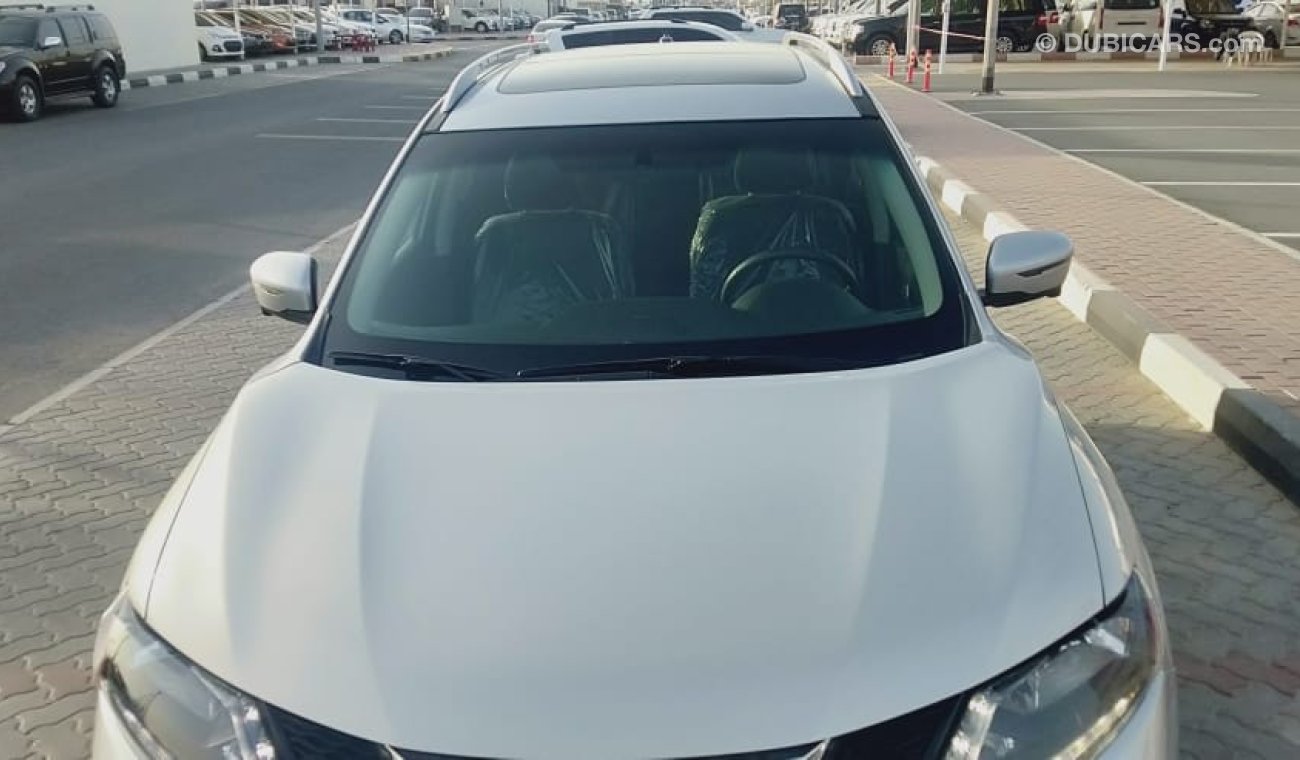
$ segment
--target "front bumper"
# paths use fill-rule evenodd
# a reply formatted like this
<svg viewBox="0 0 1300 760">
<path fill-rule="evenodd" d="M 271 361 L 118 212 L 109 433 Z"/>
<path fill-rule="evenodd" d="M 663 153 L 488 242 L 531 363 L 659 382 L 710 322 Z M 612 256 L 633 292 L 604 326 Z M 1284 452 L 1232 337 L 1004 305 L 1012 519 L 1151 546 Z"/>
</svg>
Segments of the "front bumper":
<svg viewBox="0 0 1300 760">
<path fill-rule="evenodd" d="M 1177 718 L 1174 673 L 1170 670 L 1161 670 L 1146 689 L 1135 712 L 1107 748 L 1099 755 L 1097 760 L 1174 760 L 1177 756 Z M 92 754 L 95 760 L 149 760 L 134 741 L 109 703 L 107 696 L 101 691 L 98 696 Z"/>
<path fill-rule="evenodd" d="M 1172 760 L 1178 756 L 1178 729 L 1176 699 L 1175 675 L 1172 670 L 1164 669 L 1159 671 L 1145 691 L 1133 715 L 1104 751 L 1098 756 L 1098 760 Z"/>
</svg>

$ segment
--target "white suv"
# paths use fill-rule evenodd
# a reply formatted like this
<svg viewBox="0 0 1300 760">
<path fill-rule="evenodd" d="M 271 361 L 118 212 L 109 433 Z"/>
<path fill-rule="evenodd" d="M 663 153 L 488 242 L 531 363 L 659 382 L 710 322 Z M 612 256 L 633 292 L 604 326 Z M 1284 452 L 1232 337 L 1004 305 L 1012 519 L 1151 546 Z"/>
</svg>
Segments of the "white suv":
<svg viewBox="0 0 1300 760">
<path fill-rule="evenodd" d="M 491 31 L 501 31 L 499 15 L 482 13 L 469 8 L 462 8 L 452 16 L 457 20 L 456 25 L 463 29 L 485 33 Z"/>
<path fill-rule="evenodd" d="M 1012 232 L 991 244 L 985 288 L 977 291 L 897 132 L 842 58 L 818 39 L 792 34 L 784 46 L 732 42 L 609 46 L 535 55 L 517 45 L 470 64 L 414 130 L 375 196 L 327 289 L 318 296 L 315 259 L 301 252 L 266 253 L 251 270 L 262 311 L 309 324 L 297 346 L 250 381 L 155 512 L 98 635 L 93 664 L 98 692 L 95 750 L 98 757 L 523 758 L 1174 758 L 1174 678 L 1156 581 L 1122 493 L 1080 424 L 1055 401 L 1026 350 L 999 331 L 984 310 L 1058 292 L 1072 256 L 1068 240 L 1053 232 Z"/>
<path fill-rule="evenodd" d="M 544 41 L 549 49 L 555 51 L 595 46 L 629 44 L 712 41 L 740 41 L 737 36 L 713 25 L 674 20 L 634 21 L 579 23 L 572 22 L 540 33 L 536 30 L 530 36 L 530 41 Z"/>
</svg>

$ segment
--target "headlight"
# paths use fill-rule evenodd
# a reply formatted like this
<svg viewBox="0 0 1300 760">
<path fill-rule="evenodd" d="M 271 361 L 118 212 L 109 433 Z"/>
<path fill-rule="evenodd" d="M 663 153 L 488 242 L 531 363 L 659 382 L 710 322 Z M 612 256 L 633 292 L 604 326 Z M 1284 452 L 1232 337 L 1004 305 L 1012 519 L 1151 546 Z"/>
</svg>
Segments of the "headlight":
<svg viewBox="0 0 1300 760">
<path fill-rule="evenodd" d="M 6 67 L 6 63 L 1 61 L 0 62 L 0 74 L 1 72 L 2 74 Z"/>
<path fill-rule="evenodd" d="M 148 630 L 132 610 L 124 594 L 113 603 L 101 621 L 95 648 L 96 679 L 99 690 L 105 694 L 117 718 L 148 756 L 156 758 L 188 758 L 220 760 L 257 760 L 274 756 L 273 745 L 264 726 L 257 703 L 198 668 Z"/>
<path fill-rule="evenodd" d="M 945 756 L 946 760 L 975 760 L 1049 757 L 1064 760 L 1091 757 L 1109 742 L 1130 716 L 1155 671 L 1159 653 L 1156 622 L 1145 589 L 1135 573 L 1118 603 L 1087 629 L 972 696 Z"/>
</svg>

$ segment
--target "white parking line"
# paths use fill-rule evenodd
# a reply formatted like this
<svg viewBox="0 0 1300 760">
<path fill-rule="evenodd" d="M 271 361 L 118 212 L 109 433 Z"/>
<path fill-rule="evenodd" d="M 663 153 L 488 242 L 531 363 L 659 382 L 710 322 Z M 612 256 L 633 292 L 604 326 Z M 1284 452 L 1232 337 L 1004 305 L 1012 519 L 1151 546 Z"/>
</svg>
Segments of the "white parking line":
<svg viewBox="0 0 1300 760">
<path fill-rule="evenodd" d="M 418 100 L 430 102 L 436 101 L 439 96 L 410 95 L 400 96 L 405 100 Z"/>
<path fill-rule="evenodd" d="M 1300 149 L 1284 148 L 1114 148 L 1082 148 L 1080 149 L 1060 149 L 1067 153 L 1074 154 L 1223 154 L 1227 155 L 1236 154 L 1260 154 L 1275 155 L 1284 154 L 1288 155 L 1300 154 Z"/>
<path fill-rule="evenodd" d="M 1019 127 L 1007 124 L 1008 128 L 1023 132 L 1036 131 L 1146 131 L 1187 130 L 1229 130 L 1252 131 L 1293 131 L 1300 130 L 1300 125 L 1269 126 L 1239 125 L 1100 125 L 1078 126 L 1026 127 Z"/>
<path fill-rule="evenodd" d="M 981 116 L 1006 114 L 1011 115 L 1044 115 L 1119 114 L 1188 113 L 1300 113 L 1300 108 L 1199 108 L 1177 109 L 1143 108 L 1130 109 L 1122 108 L 1110 109 L 1082 109 L 1058 110 L 1054 109 L 1036 110 L 1001 110 L 969 111 L 968 114 Z"/>
<path fill-rule="evenodd" d="M 403 142 L 408 138 L 404 137 L 359 136 L 355 135 L 314 135 L 292 134 L 262 133 L 256 135 L 257 138 L 287 140 L 324 141 L 350 141 L 373 142 Z"/>
<path fill-rule="evenodd" d="M 1273 233 L 1261 233 L 1266 237 L 1272 239 L 1300 239 L 1300 232 L 1292 232 L 1288 233 L 1284 232 L 1275 232 Z"/>
<path fill-rule="evenodd" d="M 315 120 L 319 122 L 344 123 L 373 124 L 417 124 L 419 120 L 408 119 L 358 118 L 322 117 Z"/>
<path fill-rule="evenodd" d="M 1300 187 L 1300 182 L 1243 181 L 1146 181 L 1141 184 L 1151 187 Z"/>
<path fill-rule="evenodd" d="M 378 105 L 365 106 L 366 109 L 375 110 L 401 110 L 426 111 L 427 107 L 417 106 Z"/>
</svg>

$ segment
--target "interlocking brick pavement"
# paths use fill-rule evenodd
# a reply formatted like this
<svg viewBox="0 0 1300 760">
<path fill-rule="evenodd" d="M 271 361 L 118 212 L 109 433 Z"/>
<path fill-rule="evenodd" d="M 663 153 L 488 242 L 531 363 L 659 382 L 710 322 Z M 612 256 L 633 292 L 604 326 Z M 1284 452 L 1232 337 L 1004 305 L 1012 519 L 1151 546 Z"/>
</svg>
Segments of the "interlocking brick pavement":
<svg viewBox="0 0 1300 760">
<path fill-rule="evenodd" d="M 872 75 L 865 78 L 917 155 L 928 156 L 995 199 L 1029 228 L 1061 229 L 1075 240 L 1081 261 L 1179 335 L 1184 336 L 1277 404 L 1300 417 L 1300 262 L 1271 247 L 1102 170 L 949 107 L 937 101 Z"/>
<path fill-rule="evenodd" d="M 1179 681 L 1182 755 L 1199 760 L 1241 759 L 1294 760 L 1300 751 L 1300 512 L 1212 433 L 1205 432 L 1112 346 L 1052 299 L 991 312 L 999 325 L 1031 350 L 1059 398 L 1073 410 L 1114 468 L 1150 552 L 1166 606 Z M 949 214 L 970 270 L 981 280 L 987 243 L 971 226 Z"/>
<path fill-rule="evenodd" d="M 0 428 L 0 608 L 0 758 L 38 757 L 73 758 L 88 756 L 95 698 L 90 688 L 90 655 L 98 617 L 116 593 L 132 550 L 148 518 L 176 475 L 209 433 L 246 377 L 289 346 L 302 329 L 287 322 L 261 317 L 247 291 L 75 393 L 8 430 Z M 337 259 L 343 242 L 335 242 L 318 252 L 326 268 Z"/>
<path fill-rule="evenodd" d="M 135 539 L 169 483 L 211 429 L 246 376 L 288 346 L 300 330 L 286 322 L 258 317 L 250 296 L 243 295 L 184 328 L 27 421 L 0 432 L 0 620 L 0 757 L 78 758 L 88 754 L 93 715 L 88 659 L 97 617 L 116 591 Z M 1183 741 L 1186 755 L 1199 759 L 1300 757 L 1300 640 L 1300 515 L 1217 439 L 1201 431 L 1108 345 L 1051 301 L 996 312 L 996 318 L 1034 351 L 1061 398 L 1073 408 L 1117 470 L 1153 555 L 1167 605 L 1182 683 Z M 957 225 L 971 262 L 978 264 L 984 242 Z"/>
</svg>

